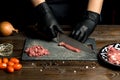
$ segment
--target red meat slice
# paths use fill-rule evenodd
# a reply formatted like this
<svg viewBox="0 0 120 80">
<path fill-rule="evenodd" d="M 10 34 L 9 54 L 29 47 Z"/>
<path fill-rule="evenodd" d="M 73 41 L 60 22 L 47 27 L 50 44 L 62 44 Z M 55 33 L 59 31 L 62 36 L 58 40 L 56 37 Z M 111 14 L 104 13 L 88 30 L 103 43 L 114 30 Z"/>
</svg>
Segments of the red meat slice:
<svg viewBox="0 0 120 80">
<path fill-rule="evenodd" d="M 74 47 L 64 42 L 61 42 L 57 45 L 62 46 L 72 51 L 76 52 L 80 52 L 80 49 Z"/>
</svg>

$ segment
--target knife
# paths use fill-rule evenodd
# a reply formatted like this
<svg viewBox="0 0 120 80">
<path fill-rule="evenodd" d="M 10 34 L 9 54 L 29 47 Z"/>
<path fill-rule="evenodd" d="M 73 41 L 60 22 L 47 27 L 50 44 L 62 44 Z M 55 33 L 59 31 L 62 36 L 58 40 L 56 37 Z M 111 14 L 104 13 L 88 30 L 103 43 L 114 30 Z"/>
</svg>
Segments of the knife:
<svg viewBox="0 0 120 80">
<path fill-rule="evenodd" d="M 63 33 L 58 33 L 56 39 L 54 40 L 58 42 L 56 43 L 64 42 L 72 46 L 73 47 L 74 47 L 81 50 L 85 52 L 94 53 L 94 51 L 89 47 L 85 44 L 78 41 L 68 36 Z"/>
</svg>

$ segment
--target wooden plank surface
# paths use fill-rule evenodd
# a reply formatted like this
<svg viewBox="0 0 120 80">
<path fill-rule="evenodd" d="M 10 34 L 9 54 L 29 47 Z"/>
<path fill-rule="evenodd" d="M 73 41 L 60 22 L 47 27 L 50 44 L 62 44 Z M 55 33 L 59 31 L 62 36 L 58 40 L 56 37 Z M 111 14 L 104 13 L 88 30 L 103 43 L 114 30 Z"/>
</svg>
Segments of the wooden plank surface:
<svg viewBox="0 0 120 80">
<path fill-rule="evenodd" d="M 95 39 L 96 41 L 97 48 L 98 50 L 104 46 L 108 44 L 116 43 L 120 43 L 120 25 L 98 25 L 95 29 L 95 30 L 91 35 L 90 37 Z"/>
<path fill-rule="evenodd" d="M 120 80 L 120 70 L 119 68 L 111 67 L 108 65 L 101 63 L 103 62 L 97 61 L 21 61 L 23 67 L 20 71 L 16 71 L 13 73 L 8 73 L 2 70 L 0 70 L 0 80 Z M 95 38 L 97 47 L 98 50 L 107 44 L 115 43 L 116 42 L 120 42 L 120 25 L 98 25 L 97 27 L 90 37 L 93 38 Z M 0 37 L 0 41 L 3 42 L 10 42 L 15 44 L 13 45 L 17 45 L 14 50 L 14 55 L 19 58 L 21 57 L 22 49 L 24 45 L 24 43 L 25 37 L 22 35 L 16 35 L 16 37 L 10 37 L 4 38 Z M 68 32 L 66 31 L 66 33 L 70 33 Z"/>
<path fill-rule="evenodd" d="M 40 63 L 39 61 L 38 64 L 36 64 L 33 62 L 32 61 L 30 65 L 30 62 L 22 62 L 23 66 L 22 70 L 14 72 L 15 73 L 6 73 L 6 72 L 1 70 L 0 73 L 0 79 L 3 80 L 17 80 L 15 79 L 20 80 L 119 80 L 120 76 L 120 71 L 116 71 L 111 69 L 109 69 L 105 67 L 100 66 L 97 62 L 91 61 L 93 62 L 87 61 L 86 63 L 86 61 L 77 61 L 77 64 L 71 65 L 66 65 L 67 62 L 63 61 L 65 62 L 61 62 L 61 64 L 56 62 L 54 65 L 50 65 L 52 64 L 49 62 L 45 62 L 41 64 Z M 79 66 L 78 63 L 78 62 L 79 62 Z"/>
</svg>

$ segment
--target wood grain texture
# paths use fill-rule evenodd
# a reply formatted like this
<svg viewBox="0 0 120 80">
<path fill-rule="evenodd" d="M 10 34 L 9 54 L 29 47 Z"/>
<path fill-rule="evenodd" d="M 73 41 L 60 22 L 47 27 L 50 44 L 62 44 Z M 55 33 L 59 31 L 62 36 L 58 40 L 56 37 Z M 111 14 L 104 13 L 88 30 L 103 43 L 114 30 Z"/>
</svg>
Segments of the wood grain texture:
<svg viewBox="0 0 120 80">
<path fill-rule="evenodd" d="M 104 46 L 108 44 L 116 43 L 120 43 L 120 25 L 98 25 L 95 29 L 93 33 L 92 33 L 90 37 L 95 39 L 96 41 L 96 43 L 98 50 Z"/>
</svg>

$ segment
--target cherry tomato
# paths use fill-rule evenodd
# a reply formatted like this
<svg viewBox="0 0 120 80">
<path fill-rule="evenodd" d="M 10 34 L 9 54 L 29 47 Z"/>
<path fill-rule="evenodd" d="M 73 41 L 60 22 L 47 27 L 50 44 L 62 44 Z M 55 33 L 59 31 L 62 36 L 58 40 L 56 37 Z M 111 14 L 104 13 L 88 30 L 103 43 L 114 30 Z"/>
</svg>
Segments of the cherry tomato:
<svg viewBox="0 0 120 80">
<path fill-rule="evenodd" d="M 7 58 L 3 58 L 2 61 L 4 63 L 6 63 L 10 60 Z"/>
<path fill-rule="evenodd" d="M 6 69 L 7 65 L 6 63 L 0 63 L 0 69 Z"/>
<path fill-rule="evenodd" d="M 8 61 L 7 66 L 13 66 L 15 63 L 11 61 Z"/>
<path fill-rule="evenodd" d="M 7 66 L 7 71 L 11 73 L 14 72 L 14 68 L 11 66 Z"/>
<path fill-rule="evenodd" d="M 0 58 L 0 63 L 2 63 L 2 58 Z"/>
<path fill-rule="evenodd" d="M 9 59 L 11 60 L 10 61 L 14 62 L 15 64 L 20 62 L 19 59 L 18 59 L 14 57 L 13 57 Z"/>
<path fill-rule="evenodd" d="M 14 64 L 13 66 L 15 70 L 20 70 L 22 68 L 22 64 L 18 63 L 19 64 Z"/>
</svg>

